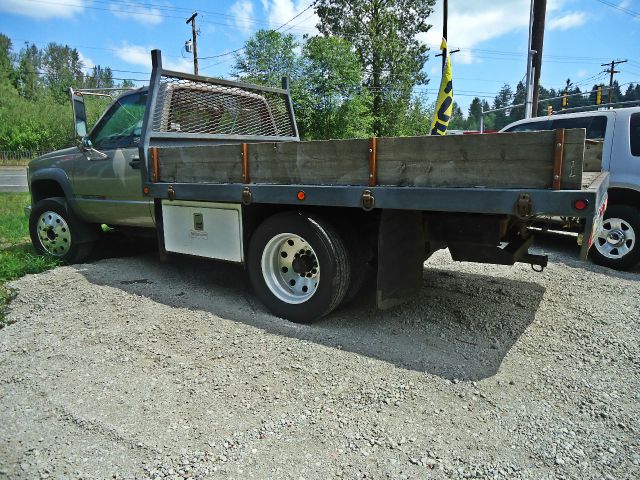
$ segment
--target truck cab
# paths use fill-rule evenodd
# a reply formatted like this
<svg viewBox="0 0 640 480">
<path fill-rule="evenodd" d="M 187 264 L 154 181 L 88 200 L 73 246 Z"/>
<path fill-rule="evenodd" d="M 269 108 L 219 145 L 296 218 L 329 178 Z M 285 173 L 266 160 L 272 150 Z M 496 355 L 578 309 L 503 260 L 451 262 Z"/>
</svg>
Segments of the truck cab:
<svg viewBox="0 0 640 480">
<path fill-rule="evenodd" d="M 585 128 L 587 139 L 603 142 L 602 149 L 601 170 L 609 172 L 608 206 L 602 230 L 594 243 L 591 255 L 595 263 L 617 269 L 628 269 L 634 267 L 640 260 L 640 107 L 629 107 L 619 109 L 590 111 L 557 115 L 520 120 L 504 127 L 500 132 L 514 132 L 548 130 L 563 128 Z"/>
<path fill-rule="evenodd" d="M 84 108 L 83 93 L 71 91 L 76 131 L 80 141 L 77 146 L 49 153 L 35 159 L 28 165 L 28 182 L 32 198 L 32 211 L 30 217 L 30 233 L 35 245 L 41 250 L 69 261 L 79 261 L 88 254 L 89 247 L 99 233 L 97 225 L 103 224 L 138 229 L 150 229 L 154 226 L 152 202 L 142 194 L 139 153 L 138 148 L 148 92 L 147 87 L 121 94 L 103 114 L 90 132 L 86 132 L 86 115 Z M 70 231 L 77 233 L 72 240 Z"/>
</svg>

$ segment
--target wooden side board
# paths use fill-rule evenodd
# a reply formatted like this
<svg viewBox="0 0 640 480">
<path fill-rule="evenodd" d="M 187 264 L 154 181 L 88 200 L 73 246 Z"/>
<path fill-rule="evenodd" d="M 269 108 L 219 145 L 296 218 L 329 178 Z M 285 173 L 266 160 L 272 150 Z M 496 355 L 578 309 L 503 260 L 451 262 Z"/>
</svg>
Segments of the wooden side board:
<svg viewBox="0 0 640 480">
<path fill-rule="evenodd" d="M 377 185 L 437 187 L 538 188 L 551 188 L 555 148 L 555 131 L 543 131 L 477 135 L 378 138 L 376 150 Z M 370 145 L 369 139 L 300 142 L 247 144 L 246 148 L 249 159 L 247 163 L 250 183 L 331 185 L 369 185 Z M 242 183 L 242 144 L 211 146 L 162 148 L 160 152 L 160 181 L 198 183 Z M 565 130 L 563 153 L 561 189 L 579 189 L 582 181 L 582 169 L 585 153 L 585 129 Z"/>
</svg>

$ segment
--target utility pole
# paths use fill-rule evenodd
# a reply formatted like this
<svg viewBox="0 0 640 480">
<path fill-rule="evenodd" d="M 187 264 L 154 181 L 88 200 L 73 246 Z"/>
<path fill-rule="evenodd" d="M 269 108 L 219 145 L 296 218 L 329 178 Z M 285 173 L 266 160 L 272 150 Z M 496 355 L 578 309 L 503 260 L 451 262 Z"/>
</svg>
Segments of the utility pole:
<svg viewBox="0 0 640 480">
<path fill-rule="evenodd" d="M 193 53 L 194 71 L 194 75 L 198 75 L 198 69 L 197 46 L 197 39 L 196 22 L 195 18 L 197 17 L 197 12 L 194 12 L 190 18 L 186 20 L 186 24 L 191 23 L 192 27 L 192 31 Z"/>
<path fill-rule="evenodd" d="M 531 49 L 535 51 L 533 58 L 533 87 L 532 110 L 532 117 L 537 117 L 539 94 L 539 86 L 541 71 L 544 38 L 545 26 L 546 8 L 547 0 L 534 0 L 533 15 L 533 21 L 531 43 Z"/>
<path fill-rule="evenodd" d="M 534 7 L 534 0 L 530 0 L 529 34 L 527 48 L 528 52 L 527 57 L 526 82 L 525 93 L 525 104 L 524 119 L 532 118 L 533 87 L 532 76 L 533 65 L 532 34 L 533 29 Z"/>
<path fill-rule="evenodd" d="M 612 99 L 613 79 L 615 73 L 620 73 L 620 71 L 615 70 L 615 66 L 619 64 L 625 63 L 628 61 L 626 60 L 614 60 L 609 63 L 601 64 L 601 66 L 610 67 L 605 70 L 605 72 L 610 73 L 610 79 L 608 95 L 608 103 L 612 103 Z"/>
<path fill-rule="evenodd" d="M 447 39 L 448 31 L 448 0 L 443 0 L 444 5 L 443 6 L 443 38 L 448 42 L 448 37 Z M 446 57 L 442 51 L 442 72 L 444 72 L 446 64 Z"/>
</svg>

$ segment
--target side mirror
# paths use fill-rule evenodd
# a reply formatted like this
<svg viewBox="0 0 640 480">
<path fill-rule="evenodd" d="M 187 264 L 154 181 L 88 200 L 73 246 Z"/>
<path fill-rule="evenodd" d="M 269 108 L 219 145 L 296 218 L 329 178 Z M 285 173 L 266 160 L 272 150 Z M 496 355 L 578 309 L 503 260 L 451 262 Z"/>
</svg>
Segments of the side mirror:
<svg viewBox="0 0 640 480">
<path fill-rule="evenodd" d="M 87 119 L 84 100 L 83 96 L 74 92 L 72 88 L 69 89 L 71 99 L 73 115 L 74 129 L 76 137 L 82 139 L 86 138 L 87 132 Z M 84 139 L 83 144 L 84 146 Z"/>
<path fill-rule="evenodd" d="M 94 148 L 93 147 L 91 140 L 86 136 L 83 136 L 81 139 L 81 143 L 82 147 L 86 150 L 90 150 Z"/>
</svg>

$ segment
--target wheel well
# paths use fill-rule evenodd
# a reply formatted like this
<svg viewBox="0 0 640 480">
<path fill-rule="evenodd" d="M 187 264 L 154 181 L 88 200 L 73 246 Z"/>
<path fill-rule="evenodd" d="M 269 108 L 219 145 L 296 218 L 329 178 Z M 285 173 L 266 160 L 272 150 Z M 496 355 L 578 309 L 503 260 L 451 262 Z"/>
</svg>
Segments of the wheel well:
<svg viewBox="0 0 640 480">
<path fill-rule="evenodd" d="M 618 205 L 627 205 L 635 207 L 640 209 L 640 192 L 635 190 L 628 189 L 622 188 L 611 188 L 608 192 L 609 198 L 608 203 L 611 205 L 615 204 Z"/>
<path fill-rule="evenodd" d="M 32 199 L 34 204 L 41 200 L 48 198 L 57 197 L 64 197 L 65 195 L 63 190 L 61 186 L 57 181 L 53 180 L 36 180 L 31 185 L 31 191 Z"/>
</svg>

